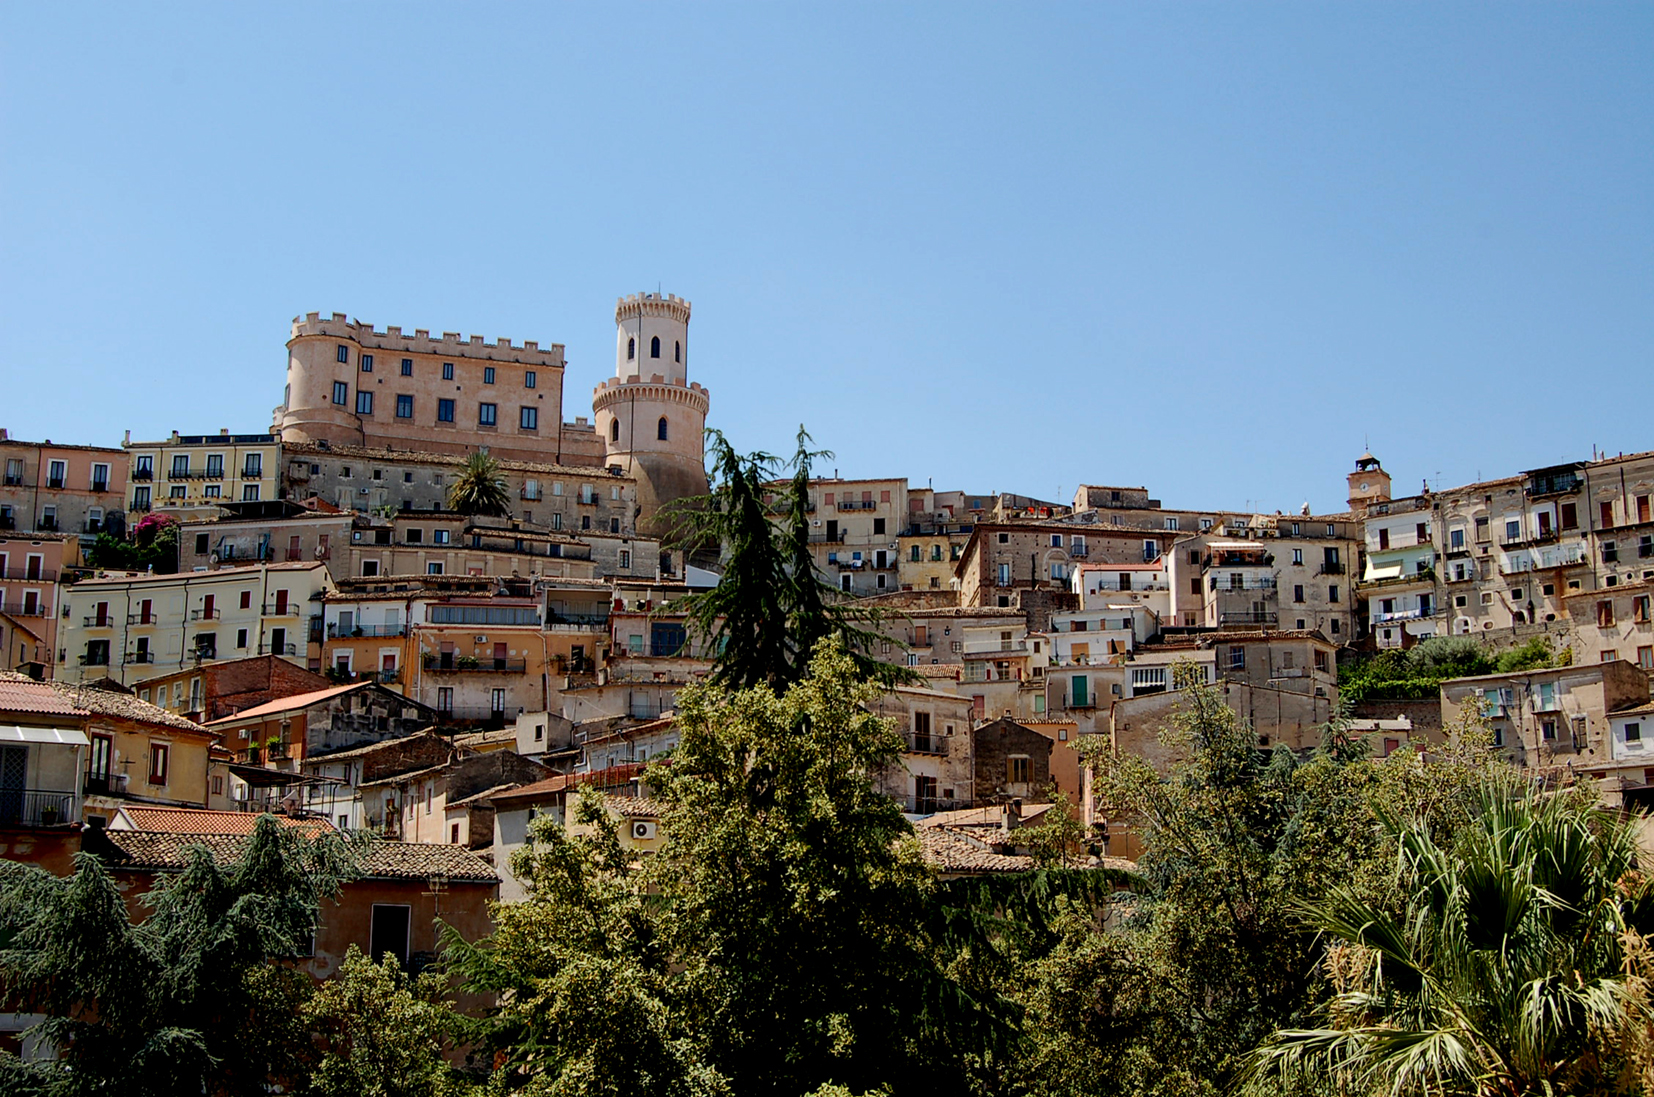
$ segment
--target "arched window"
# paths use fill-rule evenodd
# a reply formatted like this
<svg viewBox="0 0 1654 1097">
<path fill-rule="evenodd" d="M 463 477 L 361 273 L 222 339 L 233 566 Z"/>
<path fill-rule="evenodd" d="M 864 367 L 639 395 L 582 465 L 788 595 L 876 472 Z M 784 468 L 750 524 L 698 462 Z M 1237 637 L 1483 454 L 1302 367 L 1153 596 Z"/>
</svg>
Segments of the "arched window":
<svg viewBox="0 0 1654 1097">
<path fill-rule="evenodd" d="M 675 341 L 674 346 L 674 361 L 681 363 L 681 341 Z"/>
<path fill-rule="evenodd" d="M 657 429 L 657 436 L 659 440 L 668 440 L 668 421 L 666 417 L 661 417 L 658 422 Z"/>
<path fill-rule="evenodd" d="M 627 347 L 627 358 L 629 361 L 635 359 L 636 342 L 635 338 L 628 338 Z"/>
<path fill-rule="evenodd" d="M 658 359 L 661 355 L 661 344 L 659 336 L 651 338 L 651 357 Z"/>
<path fill-rule="evenodd" d="M 610 435 L 611 441 L 618 441 L 620 436 L 620 429 L 618 419 L 611 421 Z"/>
</svg>

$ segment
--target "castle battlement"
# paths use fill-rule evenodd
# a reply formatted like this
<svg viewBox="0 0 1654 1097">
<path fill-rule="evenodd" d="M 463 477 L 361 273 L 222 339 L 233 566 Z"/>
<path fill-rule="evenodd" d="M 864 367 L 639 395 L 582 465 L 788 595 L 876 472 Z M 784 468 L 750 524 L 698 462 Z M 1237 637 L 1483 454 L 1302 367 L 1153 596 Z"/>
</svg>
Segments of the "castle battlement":
<svg viewBox="0 0 1654 1097">
<path fill-rule="evenodd" d="M 610 377 L 593 388 L 594 396 L 606 389 L 646 385 L 651 385 L 683 389 L 709 396 L 709 391 L 697 382 L 686 383 L 682 378 L 668 380 L 663 374 L 654 374 L 648 382 L 643 381 L 639 375 L 634 374 L 624 379 Z"/>
<path fill-rule="evenodd" d="M 691 310 L 690 302 L 674 295 L 663 295 L 656 293 L 639 293 L 620 298 L 617 302 L 615 318 L 617 324 L 626 319 L 637 318 L 647 315 L 666 317 L 684 324 L 689 322 Z"/>
<path fill-rule="evenodd" d="M 538 341 L 526 340 L 515 346 L 511 337 L 498 337 L 493 343 L 478 334 L 463 340 L 459 332 L 444 332 L 440 339 L 433 338 L 427 329 L 416 329 L 410 337 L 400 326 L 388 326 L 381 331 L 368 322 L 352 321 L 343 313 L 332 313 L 330 318 L 324 320 L 319 312 L 312 312 L 292 320 L 290 341 L 309 336 L 350 340 L 362 347 L 371 349 L 511 362 L 563 369 L 565 346 L 559 342 L 542 349 Z"/>
</svg>

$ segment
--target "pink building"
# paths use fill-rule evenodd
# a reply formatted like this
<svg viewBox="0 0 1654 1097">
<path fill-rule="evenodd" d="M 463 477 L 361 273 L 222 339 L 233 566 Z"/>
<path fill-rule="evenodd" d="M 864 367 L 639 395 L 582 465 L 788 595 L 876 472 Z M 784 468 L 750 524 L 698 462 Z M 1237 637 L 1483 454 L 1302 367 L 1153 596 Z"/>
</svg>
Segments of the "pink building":
<svg viewBox="0 0 1654 1097">
<path fill-rule="evenodd" d="M 65 568 L 72 568 L 80 564 L 79 542 L 73 535 L 36 534 L 20 536 L 0 531 L 0 669 L 21 669 L 31 663 L 44 664 L 44 674 L 50 678 L 56 657 L 59 597 Z"/>
</svg>

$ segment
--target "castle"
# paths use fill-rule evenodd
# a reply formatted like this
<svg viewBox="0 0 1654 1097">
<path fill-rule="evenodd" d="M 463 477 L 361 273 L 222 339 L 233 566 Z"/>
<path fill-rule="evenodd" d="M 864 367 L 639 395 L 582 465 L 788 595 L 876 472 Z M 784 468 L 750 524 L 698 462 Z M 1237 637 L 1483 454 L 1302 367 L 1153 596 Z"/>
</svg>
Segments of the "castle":
<svg viewBox="0 0 1654 1097">
<path fill-rule="evenodd" d="M 638 524 L 649 529 L 659 508 L 673 500 L 707 492 L 702 438 L 710 399 L 705 387 L 687 381 L 689 302 L 672 295 L 639 292 L 616 302 L 616 374 L 593 391 L 593 417 L 564 422 L 564 346 L 444 333 L 436 339 L 424 328 L 407 335 L 398 325 L 379 329 L 341 314 L 310 313 L 292 322 L 284 402 L 275 410 L 273 431 L 286 443 L 354 446 L 460 455 L 483 450 L 499 458 L 578 468 L 604 468 L 637 481 Z"/>
</svg>

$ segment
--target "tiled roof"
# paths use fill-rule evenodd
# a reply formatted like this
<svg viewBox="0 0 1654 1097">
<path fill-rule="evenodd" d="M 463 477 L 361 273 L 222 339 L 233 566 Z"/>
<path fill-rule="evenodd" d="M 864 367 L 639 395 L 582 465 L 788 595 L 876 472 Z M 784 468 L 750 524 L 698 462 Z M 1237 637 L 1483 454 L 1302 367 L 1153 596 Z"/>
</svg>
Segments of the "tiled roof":
<svg viewBox="0 0 1654 1097">
<path fill-rule="evenodd" d="M 211 722 L 209 726 L 215 727 L 244 720 L 303 709 L 331 698 L 351 691 L 373 687 L 374 682 L 359 682 L 295 695 L 268 702 Z"/>
<path fill-rule="evenodd" d="M 946 873 L 968 874 L 1030 871 L 1037 866 L 1034 859 L 1028 856 L 999 854 L 982 848 L 969 840 L 944 829 L 933 827 L 919 827 L 917 831 L 924 860 L 939 871 Z"/>
<path fill-rule="evenodd" d="M 186 808 L 176 808 L 139 805 L 122 805 L 118 810 L 134 831 L 187 835 L 250 835 L 260 817 L 257 813 Z M 324 819 L 273 815 L 282 826 L 299 828 L 311 833 L 333 831 L 333 826 Z"/>
<path fill-rule="evenodd" d="M 519 803 L 530 803 L 542 801 L 553 795 L 587 784 L 595 785 L 600 788 L 625 786 L 637 778 L 645 767 L 643 763 L 625 763 L 606 769 L 575 774 L 560 774 L 495 795 L 491 798 L 497 806 L 513 806 Z"/>
<path fill-rule="evenodd" d="M 498 875 L 484 859 L 462 846 L 440 844 L 373 841 L 361 865 L 365 878 L 426 880 L 437 876 L 453 881 L 498 882 Z M 239 858 L 248 840 L 246 835 L 183 835 L 166 833 L 108 830 L 103 834 L 117 851 L 117 867 L 133 869 L 178 870 L 186 864 L 186 853 L 191 847 L 206 846 L 219 864 L 228 864 Z"/>
<path fill-rule="evenodd" d="M 325 447 L 309 443 L 284 443 L 284 450 L 291 453 L 372 458 L 388 464 L 407 463 L 438 464 L 457 467 L 464 464 L 466 456 L 399 449 L 395 450 L 331 443 Z M 511 471 L 556 472 L 568 474 L 572 478 L 584 478 L 596 482 L 601 478 L 602 482 L 632 482 L 632 477 L 612 476 L 602 467 L 568 466 L 508 459 L 496 459 L 500 469 Z"/>
<path fill-rule="evenodd" d="M 177 730 L 208 733 L 203 726 L 128 694 L 79 684 L 55 681 L 37 682 L 24 675 L 11 672 L 0 672 L 0 711 L 36 712 L 46 714 L 105 716 L 162 726 Z"/>
<path fill-rule="evenodd" d="M 605 805 L 610 811 L 624 819 L 644 818 L 657 820 L 663 813 L 662 806 L 654 799 L 610 794 L 605 796 L 604 801 Z"/>
</svg>

